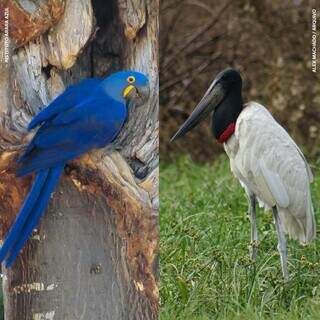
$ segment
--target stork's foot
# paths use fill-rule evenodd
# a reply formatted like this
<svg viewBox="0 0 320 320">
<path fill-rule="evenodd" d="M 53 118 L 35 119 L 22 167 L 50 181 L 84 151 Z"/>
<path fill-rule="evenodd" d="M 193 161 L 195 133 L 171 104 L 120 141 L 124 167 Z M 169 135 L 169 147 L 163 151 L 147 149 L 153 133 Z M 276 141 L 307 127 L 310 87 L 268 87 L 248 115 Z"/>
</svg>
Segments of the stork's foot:
<svg viewBox="0 0 320 320">
<path fill-rule="evenodd" d="M 256 199 L 254 195 L 255 194 L 249 193 L 248 197 L 249 201 L 249 211 L 251 226 L 251 234 L 250 253 L 250 257 L 252 261 L 255 261 L 257 257 L 258 245 L 259 245 L 258 238 L 258 234 L 256 216 Z"/>
<path fill-rule="evenodd" d="M 288 282 L 289 278 L 289 275 L 287 265 L 287 251 L 285 246 L 283 246 L 283 243 L 279 243 L 278 248 L 279 253 L 280 257 L 281 267 L 284 280 L 284 282 Z"/>
<path fill-rule="evenodd" d="M 287 255 L 286 240 L 281 221 L 278 214 L 276 206 L 272 208 L 274 220 L 278 238 L 278 250 L 279 252 L 281 265 L 284 282 L 287 282 L 289 279 L 289 277 L 287 265 Z"/>
<path fill-rule="evenodd" d="M 250 243 L 250 258 L 252 261 L 256 261 L 258 249 L 259 244 L 258 240 L 255 240 Z"/>
</svg>

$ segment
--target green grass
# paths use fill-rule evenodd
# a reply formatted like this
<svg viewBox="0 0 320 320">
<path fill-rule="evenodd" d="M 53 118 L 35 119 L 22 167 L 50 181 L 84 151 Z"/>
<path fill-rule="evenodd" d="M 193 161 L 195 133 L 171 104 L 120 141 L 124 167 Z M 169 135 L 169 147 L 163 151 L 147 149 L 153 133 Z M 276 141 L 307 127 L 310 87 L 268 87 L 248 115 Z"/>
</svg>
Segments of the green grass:
<svg viewBox="0 0 320 320">
<path fill-rule="evenodd" d="M 256 264 L 250 261 L 248 251 L 250 240 L 250 223 L 247 216 L 247 201 L 243 190 L 230 172 L 227 158 L 223 156 L 211 165 L 194 164 L 188 157 L 182 157 L 172 164 L 162 165 L 160 172 L 161 217 L 160 221 L 161 279 L 161 320 L 172 319 L 194 320 L 223 319 L 283 319 L 287 320 L 298 319 L 320 319 L 320 237 L 309 245 L 304 247 L 292 240 L 287 242 L 288 248 L 290 281 L 284 285 L 282 278 L 279 257 L 277 250 L 277 240 L 271 214 L 258 210 L 258 221 L 260 244 Z M 320 214 L 320 169 L 313 168 L 316 179 L 312 186 L 313 200 L 318 222 Z"/>
</svg>

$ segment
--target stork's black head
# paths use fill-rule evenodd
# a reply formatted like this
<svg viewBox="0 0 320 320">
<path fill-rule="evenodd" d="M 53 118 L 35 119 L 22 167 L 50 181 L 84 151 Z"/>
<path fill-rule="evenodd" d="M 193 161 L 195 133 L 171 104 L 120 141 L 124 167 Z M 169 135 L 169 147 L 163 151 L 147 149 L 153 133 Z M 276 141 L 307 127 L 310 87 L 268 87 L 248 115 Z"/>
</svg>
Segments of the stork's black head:
<svg viewBox="0 0 320 320">
<path fill-rule="evenodd" d="M 196 126 L 212 112 L 213 112 L 212 121 L 212 131 L 214 136 L 220 141 L 220 137 L 224 134 L 225 130 L 232 124 L 234 125 L 238 116 L 242 110 L 242 98 L 241 94 L 242 86 L 242 79 L 238 71 L 233 69 L 226 69 L 218 74 L 201 100 L 189 117 L 173 137 L 170 141 L 173 141 L 185 135 L 185 134 Z"/>
<path fill-rule="evenodd" d="M 222 85 L 226 92 L 237 89 L 237 88 L 241 90 L 242 86 L 242 79 L 240 74 L 237 70 L 229 68 L 228 68 L 219 73 L 214 80 L 211 86 L 211 87 L 218 83 Z"/>
</svg>

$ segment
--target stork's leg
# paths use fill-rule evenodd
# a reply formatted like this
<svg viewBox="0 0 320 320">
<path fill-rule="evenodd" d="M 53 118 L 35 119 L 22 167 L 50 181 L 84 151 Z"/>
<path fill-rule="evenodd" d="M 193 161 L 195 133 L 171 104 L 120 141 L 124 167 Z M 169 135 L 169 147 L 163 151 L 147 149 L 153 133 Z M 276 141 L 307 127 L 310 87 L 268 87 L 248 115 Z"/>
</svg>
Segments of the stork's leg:
<svg viewBox="0 0 320 320">
<path fill-rule="evenodd" d="M 249 205 L 249 210 L 251 225 L 251 238 L 250 255 L 252 260 L 255 261 L 257 256 L 258 244 L 258 234 L 256 218 L 256 198 L 254 194 L 250 194 L 248 195 Z"/>
<path fill-rule="evenodd" d="M 278 212 L 276 207 L 273 207 L 272 210 L 275 224 L 278 238 L 278 248 L 280 256 L 282 271 L 285 282 L 286 281 L 288 280 L 287 259 L 286 239 L 285 236 L 280 218 L 279 217 Z"/>
</svg>

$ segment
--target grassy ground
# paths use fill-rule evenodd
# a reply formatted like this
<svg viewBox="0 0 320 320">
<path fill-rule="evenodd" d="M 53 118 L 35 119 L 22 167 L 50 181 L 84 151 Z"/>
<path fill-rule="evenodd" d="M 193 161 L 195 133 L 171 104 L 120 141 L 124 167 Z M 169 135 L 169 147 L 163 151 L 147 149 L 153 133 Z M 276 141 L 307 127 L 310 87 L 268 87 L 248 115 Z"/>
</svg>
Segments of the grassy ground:
<svg viewBox="0 0 320 320">
<path fill-rule="evenodd" d="M 3 300 L 2 287 L 2 283 L 0 280 L 0 320 L 4 320 L 4 311 Z"/>
<path fill-rule="evenodd" d="M 275 230 L 270 213 L 264 214 L 262 210 L 258 209 L 258 221 L 260 245 L 256 263 L 251 262 L 248 255 L 248 247 L 250 240 L 250 225 L 247 215 L 247 201 L 243 190 L 230 172 L 227 157 L 221 157 L 213 165 L 204 165 L 194 164 L 189 158 L 183 157 L 173 164 L 163 165 L 160 172 L 161 183 L 160 187 L 161 203 L 161 320 L 172 319 L 196 320 L 217 319 L 284 319 L 288 320 L 299 319 L 320 319 L 320 237 L 306 248 L 293 241 L 288 241 L 290 281 L 285 285 L 282 280 Z M 318 222 L 320 217 L 320 169 L 313 168 L 316 178 L 312 186 L 313 199 Z"/>
</svg>

